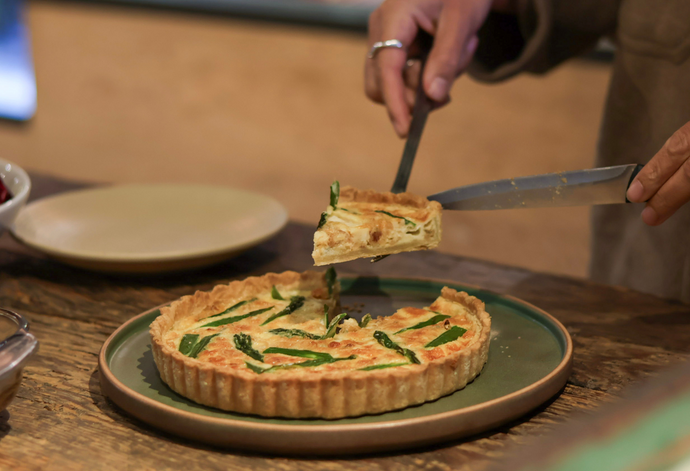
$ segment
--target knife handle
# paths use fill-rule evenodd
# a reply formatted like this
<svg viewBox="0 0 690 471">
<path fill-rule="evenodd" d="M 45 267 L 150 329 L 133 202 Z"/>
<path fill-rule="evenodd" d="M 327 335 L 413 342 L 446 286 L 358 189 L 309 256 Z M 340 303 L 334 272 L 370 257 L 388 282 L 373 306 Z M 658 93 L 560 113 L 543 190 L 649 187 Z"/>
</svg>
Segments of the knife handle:
<svg viewBox="0 0 690 471">
<path fill-rule="evenodd" d="M 635 178 L 644 167 L 644 165 L 638 164 L 633 171 L 629 180 L 628 184 L 626 188 L 626 197 L 625 201 L 626 203 L 630 203 L 632 202 L 628 200 L 627 195 L 627 189 L 628 189 Z"/>
</svg>

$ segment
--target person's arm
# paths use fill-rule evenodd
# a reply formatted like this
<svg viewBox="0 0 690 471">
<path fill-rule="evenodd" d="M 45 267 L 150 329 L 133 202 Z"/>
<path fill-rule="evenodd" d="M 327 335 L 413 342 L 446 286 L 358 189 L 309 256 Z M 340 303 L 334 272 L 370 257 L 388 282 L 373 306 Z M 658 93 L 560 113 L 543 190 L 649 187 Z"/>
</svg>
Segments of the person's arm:
<svg viewBox="0 0 690 471">
<path fill-rule="evenodd" d="M 510 10 L 515 14 L 508 15 L 494 9 L 478 32 L 479 46 L 468 68 L 468 73 L 477 80 L 488 82 L 495 82 L 503 80 L 522 72 L 545 73 L 564 61 L 592 49 L 602 37 L 613 34 L 616 28 L 620 0 L 586 0 L 570 1 L 548 0 L 513 0 Z"/>
<path fill-rule="evenodd" d="M 628 190 L 627 197 L 631 202 L 647 202 L 646 206 L 641 215 L 644 222 L 652 227 L 664 222 L 682 206 L 690 201 L 690 122 L 682 127 L 668 139 L 661 149 L 640 172 L 633 181 Z"/>
</svg>

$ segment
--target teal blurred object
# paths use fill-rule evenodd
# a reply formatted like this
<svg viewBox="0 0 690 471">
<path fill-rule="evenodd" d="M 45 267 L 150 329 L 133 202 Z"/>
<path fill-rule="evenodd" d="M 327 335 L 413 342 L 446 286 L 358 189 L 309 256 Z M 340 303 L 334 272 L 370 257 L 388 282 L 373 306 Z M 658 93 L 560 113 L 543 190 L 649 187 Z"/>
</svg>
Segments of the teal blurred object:
<svg viewBox="0 0 690 471">
<path fill-rule="evenodd" d="M 191 11 L 224 14 L 250 18 L 290 22 L 365 31 L 367 27 L 369 14 L 384 0 L 89 0 L 92 1 L 128 5 L 136 5 L 169 8 Z"/>
<path fill-rule="evenodd" d="M 23 121 L 29 119 L 34 115 L 36 108 L 36 84 L 30 46 L 28 30 L 24 22 L 23 8 L 24 4 L 23 0 L 0 0 L 0 118 Z"/>
<path fill-rule="evenodd" d="M 555 428 L 548 437 L 534 442 L 512 454 L 508 453 L 502 461 L 487 471 L 690 471 L 690 362 L 686 361 L 658 375 L 646 378 L 645 382 L 632 389 L 625 398 L 595 411 L 588 416 Z"/>
</svg>

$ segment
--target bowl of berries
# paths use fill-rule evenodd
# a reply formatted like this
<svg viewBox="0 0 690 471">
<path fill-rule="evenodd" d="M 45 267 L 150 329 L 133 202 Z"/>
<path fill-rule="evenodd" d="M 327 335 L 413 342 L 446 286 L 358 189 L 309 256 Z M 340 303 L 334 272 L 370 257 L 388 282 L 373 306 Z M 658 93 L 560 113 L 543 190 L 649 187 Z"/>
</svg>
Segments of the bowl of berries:
<svg viewBox="0 0 690 471">
<path fill-rule="evenodd" d="M 25 205 L 29 195 L 31 187 L 30 179 L 26 172 L 20 167 L 13 163 L 0 158 L 0 233 L 11 226 L 20 209 Z"/>
</svg>

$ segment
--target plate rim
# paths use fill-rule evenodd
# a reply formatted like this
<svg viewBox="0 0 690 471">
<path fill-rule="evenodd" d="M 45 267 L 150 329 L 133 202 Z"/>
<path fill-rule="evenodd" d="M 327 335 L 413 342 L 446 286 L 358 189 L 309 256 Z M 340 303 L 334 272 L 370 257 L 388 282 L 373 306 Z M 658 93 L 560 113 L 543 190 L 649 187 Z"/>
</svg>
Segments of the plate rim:
<svg viewBox="0 0 690 471">
<path fill-rule="evenodd" d="M 273 237 L 285 227 L 289 221 L 289 213 L 283 204 L 272 196 L 250 190 L 222 185 L 186 183 L 129 183 L 99 186 L 77 189 L 47 196 L 26 204 L 20 211 L 12 225 L 8 229 L 13 238 L 26 246 L 56 258 L 73 260 L 83 262 L 119 264 L 145 264 L 167 262 L 173 262 L 219 256 L 223 254 L 238 252 L 259 244 Z M 190 188 L 211 188 L 234 191 L 261 198 L 274 204 L 280 211 L 281 220 L 275 228 L 257 237 L 239 244 L 227 245 L 223 247 L 185 252 L 172 252 L 148 255 L 144 254 L 107 254 L 103 256 L 70 250 L 64 250 L 30 240 L 22 236 L 18 231 L 17 222 L 25 212 L 30 211 L 32 207 L 51 201 L 84 193 L 109 191 L 115 189 L 119 190 L 129 187 L 174 187 L 176 186 Z"/>
<path fill-rule="evenodd" d="M 544 377 L 512 393 L 471 406 L 419 417 L 358 424 L 339 424 L 335 423 L 311 425 L 299 424 L 272 424 L 228 418 L 211 417 L 173 407 L 150 398 L 131 389 L 119 380 L 110 369 L 106 356 L 107 349 L 120 334 L 124 330 L 141 318 L 168 304 L 166 303 L 148 310 L 130 319 L 117 328 L 104 343 L 99 353 L 98 363 L 102 387 L 104 382 L 118 392 L 159 412 L 175 415 L 183 419 L 202 422 L 210 425 L 232 427 L 258 432 L 287 433 L 299 434 L 314 433 L 359 432 L 395 428 L 411 427 L 431 421 L 442 421 L 476 413 L 504 402 L 508 403 L 532 392 L 546 392 L 547 396 L 518 411 L 517 415 L 513 415 L 493 425 L 480 430 L 488 430 L 521 416 L 542 404 L 562 389 L 571 373 L 573 357 L 573 344 L 571 336 L 560 321 L 542 309 L 514 296 L 502 294 L 471 284 L 456 281 L 422 277 L 378 276 L 362 276 L 366 278 L 374 278 L 390 280 L 426 281 L 453 286 L 461 285 L 466 288 L 494 295 L 521 305 L 539 313 L 556 326 L 565 339 L 565 348 L 561 360 L 557 366 Z M 116 404 L 142 421 L 160 428 L 131 411 L 113 399 Z M 253 448 L 270 451 L 271 447 L 258 446 Z M 396 447 L 377 447 L 382 450 Z M 311 454 L 320 454 L 312 449 Z"/>
</svg>

